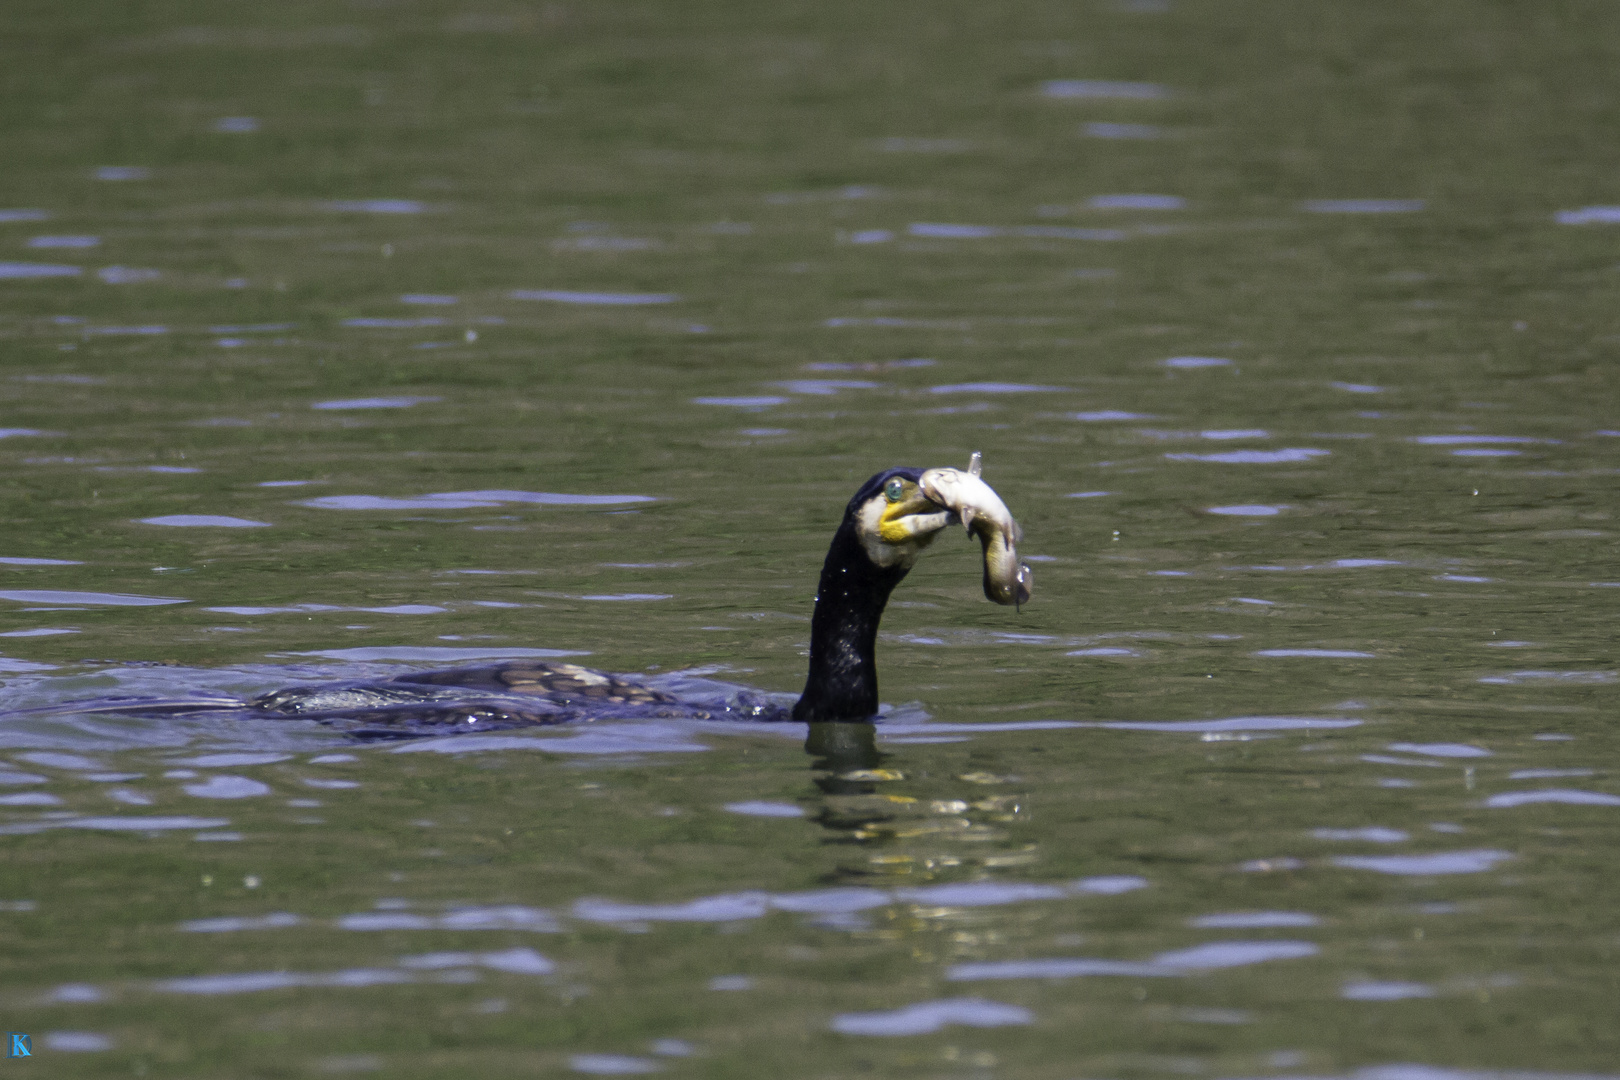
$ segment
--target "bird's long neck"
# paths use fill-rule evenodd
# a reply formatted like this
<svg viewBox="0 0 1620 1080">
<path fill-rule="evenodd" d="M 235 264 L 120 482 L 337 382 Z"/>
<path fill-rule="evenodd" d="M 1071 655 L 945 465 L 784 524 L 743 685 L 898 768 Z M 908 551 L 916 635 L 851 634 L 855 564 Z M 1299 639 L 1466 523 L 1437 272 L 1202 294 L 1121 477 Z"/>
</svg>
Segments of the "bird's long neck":
<svg viewBox="0 0 1620 1080">
<path fill-rule="evenodd" d="M 805 689 L 792 714 L 797 721 L 862 721 L 875 715 L 878 705 L 878 689 L 875 662 L 875 640 L 880 619 L 891 592 L 908 573 L 907 565 L 879 568 L 869 558 L 859 542 L 853 521 L 847 519 L 836 533 L 822 569 L 812 622 L 809 667 Z"/>
</svg>

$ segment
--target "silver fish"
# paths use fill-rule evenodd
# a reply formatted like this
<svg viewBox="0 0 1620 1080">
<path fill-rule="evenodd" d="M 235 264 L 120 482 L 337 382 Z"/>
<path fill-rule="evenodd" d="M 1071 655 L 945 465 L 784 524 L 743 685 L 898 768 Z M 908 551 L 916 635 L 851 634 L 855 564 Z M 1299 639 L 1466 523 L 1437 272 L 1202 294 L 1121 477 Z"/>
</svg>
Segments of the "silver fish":
<svg viewBox="0 0 1620 1080">
<path fill-rule="evenodd" d="M 981 479 L 982 461 L 980 453 L 975 450 L 966 471 L 950 468 L 932 468 L 923 473 L 918 486 L 927 498 L 955 513 L 969 532 L 979 537 L 983 550 L 984 566 L 983 588 L 987 598 L 1001 605 L 1020 605 L 1031 598 L 1032 570 L 1018 558 L 1017 546 L 1023 532 L 998 494 Z"/>
</svg>

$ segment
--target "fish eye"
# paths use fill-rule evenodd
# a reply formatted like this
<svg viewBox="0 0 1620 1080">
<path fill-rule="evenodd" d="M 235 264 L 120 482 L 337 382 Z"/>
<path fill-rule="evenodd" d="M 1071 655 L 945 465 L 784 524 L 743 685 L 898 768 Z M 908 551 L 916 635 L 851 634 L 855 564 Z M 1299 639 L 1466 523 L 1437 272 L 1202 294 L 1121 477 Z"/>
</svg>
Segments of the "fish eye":
<svg viewBox="0 0 1620 1080">
<path fill-rule="evenodd" d="M 884 492 L 886 499 L 891 503 L 899 502 L 904 497 L 904 482 L 900 477 L 890 479 L 885 485 Z"/>
</svg>

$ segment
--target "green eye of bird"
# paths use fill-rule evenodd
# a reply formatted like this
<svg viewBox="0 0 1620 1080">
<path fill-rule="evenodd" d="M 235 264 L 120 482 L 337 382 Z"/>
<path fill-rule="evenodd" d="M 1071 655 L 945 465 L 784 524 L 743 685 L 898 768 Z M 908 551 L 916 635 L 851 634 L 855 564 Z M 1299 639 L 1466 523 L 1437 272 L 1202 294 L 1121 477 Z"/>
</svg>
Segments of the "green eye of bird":
<svg viewBox="0 0 1620 1080">
<path fill-rule="evenodd" d="M 893 478 L 886 483 L 885 490 L 885 496 L 890 503 L 900 502 L 904 494 L 904 482 L 899 478 Z"/>
</svg>

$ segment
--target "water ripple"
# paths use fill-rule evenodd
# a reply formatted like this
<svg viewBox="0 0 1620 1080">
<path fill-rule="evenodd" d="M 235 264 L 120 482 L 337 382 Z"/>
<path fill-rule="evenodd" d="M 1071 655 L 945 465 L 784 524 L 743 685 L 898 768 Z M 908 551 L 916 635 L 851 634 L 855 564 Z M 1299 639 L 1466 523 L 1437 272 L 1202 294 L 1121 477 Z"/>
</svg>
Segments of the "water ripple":
<svg viewBox="0 0 1620 1080">
<path fill-rule="evenodd" d="M 901 1036 L 932 1033 L 951 1025 L 958 1025 L 985 1028 L 1034 1023 L 1033 1013 L 1024 1008 L 978 998 L 957 998 L 918 1003 L 888 1012 L 840 1014 L 831 1021 L 830 1028 L 842 1034 L 880 1036 Z"/>
</svg>

